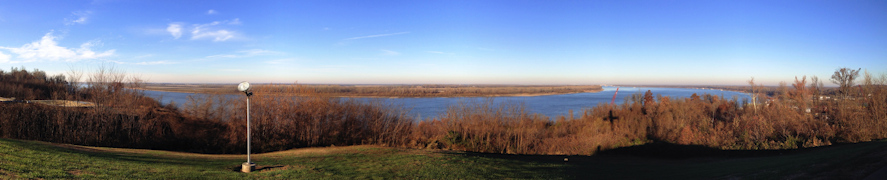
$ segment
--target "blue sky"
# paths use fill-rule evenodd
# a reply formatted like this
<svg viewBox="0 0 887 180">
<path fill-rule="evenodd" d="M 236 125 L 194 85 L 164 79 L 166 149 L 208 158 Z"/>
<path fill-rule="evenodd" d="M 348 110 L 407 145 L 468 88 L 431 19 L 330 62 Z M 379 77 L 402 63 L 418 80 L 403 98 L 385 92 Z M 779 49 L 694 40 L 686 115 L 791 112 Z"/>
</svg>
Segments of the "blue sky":
<svg viewBox="0 0 887 180">
<path fill-rule="evenodd" d="M 26 1 L 0 0 L 0 68 L 21 67 L 44 70 L 51 74 L 61 74 L 73 69 L 89 71 L 105 63 L 152 82 L 197 83 L 235 83 L 239 82 L 385 84 L 443 83 L 450 84 L 695 84 L 742 85 L 751 77 L 766 85 L 793 80 L 794 76 L 815 75 L 825 80 L 839 67 L 863 68 L 877 75 L 887 72 L 887 1 L 511 1 L 144 1 L 106 0 L 84 1 Z"/>
</svg>

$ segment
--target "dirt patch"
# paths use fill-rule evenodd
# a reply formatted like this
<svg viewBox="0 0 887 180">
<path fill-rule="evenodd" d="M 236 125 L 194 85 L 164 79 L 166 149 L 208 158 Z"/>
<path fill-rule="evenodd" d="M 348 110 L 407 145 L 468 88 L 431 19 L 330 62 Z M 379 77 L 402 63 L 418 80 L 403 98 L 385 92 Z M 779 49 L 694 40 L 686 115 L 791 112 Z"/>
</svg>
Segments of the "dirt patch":
<svg viewBox="0 0 887 180">
<path fill-rule="evenodd" d="M 297 169 L 299 168 L 294 168 L 293 166 L 287 165 L 281 166 L 283 165 L 275 165 L 271 166 L 258 166 L 256 167 L 256 171 L 262 172 L 266 172 L 284 170 Z"/>
<path fill-rule="evenodd" d="M 10 179 L 16 179 L 17 177 L 17 175 L 15 174 L 2 169 L 0 169 L 0 177 L 4 177 Z"/>
<path fill-rule="evenodd" d="M 83 146 L 68 144 L 63 144 L 44 142 L 40 142 L 43 143 L 53 146 L 58 147 L 80 151 L 93 152 L 107 152 L 109 151 L 104 151 L 95 147 Z"/>
<path fill-rule="evenodd" d="M 374 148 L 380 147 L 381 146 L 365 145 L 357 145 L 353 146 L 343 146 L 321 147 L 315 147 L 301 148 L 282 151 L 272 152 L 253 155 L 256 157 L 273 157 L 292 156 L 315 155 L 330 154 L 330 153 L 346 151 L 354 151 L 359 149 Z"/>
</svg>

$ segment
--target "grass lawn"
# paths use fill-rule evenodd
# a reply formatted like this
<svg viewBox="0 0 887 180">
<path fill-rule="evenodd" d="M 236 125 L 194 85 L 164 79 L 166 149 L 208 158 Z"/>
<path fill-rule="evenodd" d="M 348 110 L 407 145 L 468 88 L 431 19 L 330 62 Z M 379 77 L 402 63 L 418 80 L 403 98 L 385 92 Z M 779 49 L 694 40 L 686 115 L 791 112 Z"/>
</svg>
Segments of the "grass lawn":
<svg viewBox="0 0 887 180">
<path fill-rule="evenodd" d="M 620 154 L 611 154 L 596 156 L 571 156 L 568 163 L 563 161 L 564 156 L 543 156 L 509 155 L 419 150 L 370 146 L 307 148 L 252 155 L 260 170 L 252 173 L 239 173 L 240 164 L 245 162 L 245 155 L 212 155 L 150 150 L 78 146 L 31 141 L 0 139 L 0 179 L 65 179 L 76 178 L 97 179 L 233 179 L 256 178 L 281 179 L 678 179 L 769 178 L 780 179 L 794 177 L 804 179 L 828 177 L 860 179 L 887 165 L 887 142 L 882 141 L 791 151 L 784 154 L 743 156 L 660 157 L 654 157 Z"/>
<path fill-rule="evenodd" d="M 27 179 L 43 178 L 48 179 L 72 178 L 101 179 L 222 179 L 262 178 L 285 179 L 457 179 L 494 179 L 513 178 L 558 179 L 563 177 L 564 165 L 548 163 L 528 163 L 515 160 L 466 156 L 462 154 L 370 146 L 359 146 L 316 148 L 308 148 L 254 155 L 252 160 L 258 164 L 259 171 L 251 173 L 239 173 L 241 163 L 245 162 L 246 155 L 209 155 L 150 150 L 93 147 L 53 144 L 41 142 L 4 139 L 0 139 L 0 179 L 18 178 Z"/>
</svg>

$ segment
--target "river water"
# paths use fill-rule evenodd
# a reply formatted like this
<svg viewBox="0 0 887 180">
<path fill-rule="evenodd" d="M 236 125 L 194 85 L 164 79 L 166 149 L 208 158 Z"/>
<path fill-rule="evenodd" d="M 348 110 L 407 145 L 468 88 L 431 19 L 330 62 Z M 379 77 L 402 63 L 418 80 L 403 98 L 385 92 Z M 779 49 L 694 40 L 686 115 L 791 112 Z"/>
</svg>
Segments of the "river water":
<svg viewBox="0 0 887 180">
<path fill-rule="evenodd" d="M 422 119 L 436 117 L 446 111 L 448 107 L 464 103 L 482 103 L 492 99 L 494 104 L 506 103 L 511 104 L 522 104 L 528 112 L 541 114 L 553 118 L 559 116 L 567 116 L 572 109 L 577 117 L 585 109 L 610 102 L 617 87 L 605 86 L 603 91 L 594 93 L 581 93 L 554 95 L 515 97 L 452 97 L 446 98 L 442 97 L 428 98 L 353 98 L 362 101 L 380 101 L 402 106 L 411 109 L 410 115 Z M 715 95 L 727 99 L 735 97 L 739 100 L 750 99 L 750 96 L 746 93 L 708 89 L 668 88 L 634 87 L 620 87 L 616 99 L 615 104 L 623 104 L 627 98 L 636 93 L 641 94 L 649 90 L 655 95 L 669 96 L 673 99 L 689 97 L 694 93 L 700 96 L 707 94 Z M 174 102 L 180 105 L 186 102 L 189 95 L 194 93 L 186 93 L 151 91 L 144 91 L 147 96 L 157 99 L 164 104 Z M 242 98 L 241 95 L 228 95 L 233 98 Z"/>
</svg>

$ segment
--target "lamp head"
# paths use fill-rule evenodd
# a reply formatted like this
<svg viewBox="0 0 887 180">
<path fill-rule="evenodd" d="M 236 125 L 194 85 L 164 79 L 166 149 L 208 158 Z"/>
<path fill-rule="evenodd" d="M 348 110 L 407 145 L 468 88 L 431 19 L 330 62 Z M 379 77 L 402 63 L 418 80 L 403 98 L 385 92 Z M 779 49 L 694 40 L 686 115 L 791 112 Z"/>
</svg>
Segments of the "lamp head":
<svg viewBox="0 0 887 180">
<path fill-rule="evenodd" d="M 237 87 L 238 91 L 245 92 L 243 93 L 248 93 L 248 92 L 250 89 L 250 84 L 248 82 L 244 81 L 245 82 L 241 82 Z"/>
</svg>

